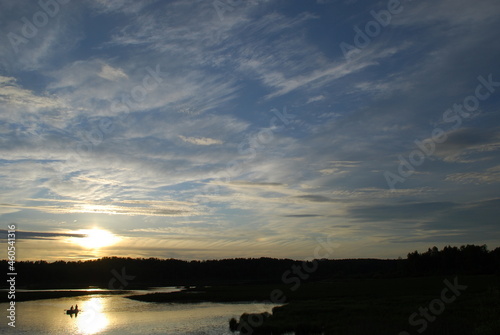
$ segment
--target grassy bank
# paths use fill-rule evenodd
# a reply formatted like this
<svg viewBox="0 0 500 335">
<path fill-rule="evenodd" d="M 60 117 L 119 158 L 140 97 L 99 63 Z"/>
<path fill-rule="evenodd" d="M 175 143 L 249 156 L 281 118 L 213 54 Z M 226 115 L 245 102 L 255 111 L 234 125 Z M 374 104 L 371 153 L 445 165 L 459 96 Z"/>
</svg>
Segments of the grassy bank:
<svg viewBox="0 0 500 335">
<path fill-rule="evenodd" d="M 264 317 L 255 314 L 253 322 L 249 322 L 245 325 L 248 315 L 233 321 L 233 327 L 239 323 L 239 330 L 251 329 L 253 334 L 281 334 L 294 331 L 298 334 L 312 334 L 316 333 L 333 334 L 401 334 L 418 334 L 420 329 L 428 334 L 500 335 L 500 276 L 470 276 L 442 277 L 424 277 L 377 279 L 343 279 L 294 285 L 242 285 L 199 288 L 173 293 L 160 293 L 129 297 L 136 300 L 155 302 L 204 302 L 267 301 L 271 300 L 271 292 L 282 294 L 273 296 L 284 300 L 282 306 L 274 308 L 272 315 Z M 458 294 L 453 293 L 444 281 L 446 278 L 451 286 L 459 286 Z M 420 313 L 425 309 L 436 312 L 436 316 L 430 312 L 427 317 Z M 411 325 L 408 319 L 414 315 Z M 447 302 L 442 301 L 445 288 L 444 298 Z M 259 312 L 250 310 L 249 313 Z"/>
<path fill-rule="evenodd" d="M 252 285 L 247 284 L 243 285 L 236 285 L 222 286 L 204 287 L 188 288 L 178 292 L 164 293 L 153 293 L 141 295 L 136 295 L 128 296 L 128 298 L 135 300 L 147 302 L 168 303 L 185 303 L 208 302 L 220 302 L 265 301 L 270 299 L 269 294 L 277 286 L 273 285 Z M 285 288 L 284 286 L 279 286 Z"/>
</svg>

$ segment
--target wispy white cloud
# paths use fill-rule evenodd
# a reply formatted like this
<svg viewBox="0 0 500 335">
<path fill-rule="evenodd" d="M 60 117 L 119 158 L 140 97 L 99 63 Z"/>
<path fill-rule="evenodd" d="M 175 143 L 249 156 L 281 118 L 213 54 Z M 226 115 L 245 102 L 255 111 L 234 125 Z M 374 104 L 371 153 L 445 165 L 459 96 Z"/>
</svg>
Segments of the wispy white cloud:
<svg viewBox="0 0 500 335">
<path fill-rule="evenodd" d="M 307 103 L 310 103 L 323 100 L 325 99 L 325 96 L 323 95 L 320 95 L 312 97 L 307 100 Z"/>
<path fill-rule="evenodd" d="M 202 145 L 202 146 L 218 144 L 224 143 L 220 140 L 215 139 L 211 138 L 201 137 L 200 138 L 194 137 L 187 137 L 179 134 L 179 138 L 183 140 L 185 142 L 197 145 Z"/>
<path fill-rule="evenodd" d="M 19 85 L 15 77 L 10 77 L 0 76 L 0 102 L 6 105 L 13 107 L 35 110 L 42 109 L 58 109 L 64 106 L 63 102 L 59 99 L 53 97 L 49 97 L 37 95 L 32 91 L 24 88 Z"/>
<path fill-rule="evenodd" d="M 496 166 L 491 168 L 490 168 L 485 171 L 481 172 L 469 172 L 457 173 L 451 174 L 446 177 L 446 180 L 463 184 L 485 184 L 500 183 L 500 166 Z"/>
<path fill-rule="evenodd" d="M 200 214 L 192 209 L 187 203 L 179 204 L 179 202 L 155 202 L 127 200 L 109 203 L 103 202 L 99 202 L 71 200 L 43 199 L 30 200 L 31 205 L 11 204 L 0 204 L 1 209 L 29 209 L 47 213 L 58 214 L 75 214 L 79 213 L 94 214 L 122 215 L 137 216 L 164 216 L 168 217 L 173 216 L 192 216 Z"/>
<path fill-rule="evenodd" d="M 103 64 L 101 71 L 97 75 L 101 77 L 113 81 L 121 79 L 121 78 L 128 79 L 128 76 L 124 73 L 122 69 L 112 67 L 107 64 Z"/>
<path fill-rule="evenodd" d="M 141 11 L 145 7 L 157 1 L 158 0 L 146 0 L 139 2 L 131 0 L 93 0 L 89 2 L 97 12 L 101 13 L 105 13 L 122 12 L 128 14 L 134 14 Z"/>
</svg>

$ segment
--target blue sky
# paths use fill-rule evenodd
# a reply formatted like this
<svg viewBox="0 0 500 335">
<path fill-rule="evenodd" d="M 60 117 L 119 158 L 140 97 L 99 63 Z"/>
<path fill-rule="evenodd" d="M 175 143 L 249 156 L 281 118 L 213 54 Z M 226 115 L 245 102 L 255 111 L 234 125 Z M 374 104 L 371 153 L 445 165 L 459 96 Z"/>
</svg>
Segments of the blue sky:
<svg viewBox="0 0 500 335">
<path fill-rule="evenodd" d="M 301 1 L 199 1 L 64 0 L 56 1 L 2 1 L 0 13 L 0 220 L 4 226 L 15 223 L 19 232 L 18 255 L 20 259 L 84 259 L 103 256 L 164 257 L 195 259 L 271 256 L 310 259 L 320 242 L 328 239 L 338 247 L 328 257 L 405 257 L 408 251 L 471 243 L 499 246 L 500 118 L 500 45 L 498 41 L 500 2 L 492 0 L 380 1 L 333 0 Z M 114 234 L 113 244 L 92 248 L 81 242 L 84 229 L 102 229 Z"/>
</svg>

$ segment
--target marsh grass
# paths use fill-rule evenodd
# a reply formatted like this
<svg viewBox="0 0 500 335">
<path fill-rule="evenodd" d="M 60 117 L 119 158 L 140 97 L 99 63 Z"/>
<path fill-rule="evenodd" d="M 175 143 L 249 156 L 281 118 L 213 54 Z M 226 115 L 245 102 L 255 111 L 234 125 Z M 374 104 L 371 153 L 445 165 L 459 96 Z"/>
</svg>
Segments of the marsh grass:
<svg viewBox="0 0 500 335">
<path fill-rule="evenodd" d="M 263 323 L 251 328 L 254 335 L 265 334 L 276 335 L 290 333 L 298 335 L 316 334 L 333 335 L 369 335 L 392 334 L 397 335 L 406 330 L 411 335 L 418 334 L 419 327 L 410 325 L 409 316 L 418 311 L 420 307 L 427 307 L 433 299 L 439 298 L 446 285 L 442 282 L 446 278 L 453 282 L 453 277 L 435 276 L 422 277 L 380 278 L 347 278 L 316 282 L 305 282 L 295 290 L 288 286 L 280 284 L 215 286 L 202 288 L 200 287 L 180 292 L 168 293 L 161 293 L 129 297 L 136 300 L 158 302 L 258 302 L 269 301 L 270 293 L 275 289 L 280 289 L 286 298 L 286 302 L 274 308 L 271 316 L 265 319 Z M 423 333 L 427 335 L 500 335 L 500 276 L 490 275 L 478 275 L 476 276 L 458 276 L 458 284 L 468 286 L 455 301 L 445 305 L 444 311 L 433 321 L 428 323 L 427 328 Z M 231 327 L 234 331 L 244 319 L 231 321 Z"/>
<path fill-rule="evenodd" d="M 312 285 L 309 289 L 304 286 L 304 292 L 295 297 L 304 297 L 310 293 L 311 300 L 293 300 L 288 304 L 273 309 L 272 316 L 265 320 L 261 327 L 254 327 L 253 334 L 279 334 L 292 333 L 298 334 L 353 335 L 400 334 L 403 330 L 411 334 L 419 334 L 419 327 L 409 325 L 409 316 L 418 311 L 420 307 L 428 307 L 430 301 L 439 297 L 444 286 L 441 278 L 425 277 L 416 279 L 401 278 L 384 283 L 380 281 L 353 281 L 336 284 L 332 281 L 328 284 Z M 491 276 L 460 277 L 459 283 L 469 286 L 454 302 L 446 305 L 444 311 L 431 322 L 427 322 L 427 327 L 423 333 L 430 335 L 500 335 L 500 306 L 498 277 Z"/>
</svg>

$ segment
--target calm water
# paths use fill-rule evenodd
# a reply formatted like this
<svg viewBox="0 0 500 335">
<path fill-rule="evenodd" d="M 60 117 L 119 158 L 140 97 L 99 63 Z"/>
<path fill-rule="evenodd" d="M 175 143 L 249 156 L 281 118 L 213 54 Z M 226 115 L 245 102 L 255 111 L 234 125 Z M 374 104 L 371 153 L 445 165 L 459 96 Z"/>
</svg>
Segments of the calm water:
<svg viewBox="0 0 500 335">
<path fill-rule="evenodd" d="M 47 334 L 83 335 L 100 334 L 163 334 L 229 335 L 228 321 L 232 317 L 238 318 L 243 312 L 259 312 L 270 311 L 274 305 L 268 304 L 246 303 L 232 304 L 226 303 L 168 304 L 148 303 L 131 300 L 122 296 L 97 294 L 87 296 L 29 301 L 16 303 L 16 329 L 7 326 L 7 303 L 0 304 L 2 312 L 1 334 L 28 334 L 32 335 Z M 76 318 L 65 314 L 64 310 L 75 304 L 82 310 Z M 132 293 L 144 293 L 144 291 L 135 291 Z"/>
</svg>

